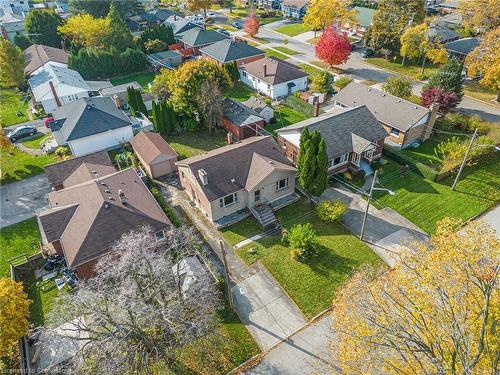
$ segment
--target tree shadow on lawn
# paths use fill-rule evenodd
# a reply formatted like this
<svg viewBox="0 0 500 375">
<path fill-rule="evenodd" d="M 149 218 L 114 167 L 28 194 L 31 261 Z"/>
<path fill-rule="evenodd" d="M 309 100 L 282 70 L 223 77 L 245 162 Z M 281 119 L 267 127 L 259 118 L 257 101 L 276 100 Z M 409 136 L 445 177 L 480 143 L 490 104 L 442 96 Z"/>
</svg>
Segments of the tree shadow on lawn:
<svg viewBox="0 0 500 375">
<path fill-rule="evenodd" d="M 396 191 L 397 196 L 397 189 L 403 189 L 409 192 L 414 193 L 439 194 L 441 193 L 433 187 L 432 183 L 420 176 L 412 172 L 406 172 L 406 174 L 402 176 L 397 175 L 389 177 L 388 179 L 384 179 L 383 176 L 380 178 L 380 182 L 387 188 Z M 379 197 L 389 193 L 385 192 L 381 194 L 377 194 Z"/>
<path fill-rule="evenodd" d="M 2 184 L 14 182 L 21 180 L 25 178 L 33 176 L 37 174 L 43 173 L 44 170 L 43 167 L 38 166 L 34 165 L 26 165 L 22 167 L 25 169 L 18 169 L 16 170 L 12 173 L 8 173 L 8 172 L 3 176 L 1 180 Z"/>
<path fill-rule="evenodd" d="M 322 276 L 332 276 L 332 271 L 340 275 L 350 275 L 355 267 L 356 267 L 361 263 L 349 258 L 345 257 L 335 253 L 330 249 L 320 244 L 319 249 L 319 255 L 316 257 L 304 262 L 312 271 Z"/>
</svg>

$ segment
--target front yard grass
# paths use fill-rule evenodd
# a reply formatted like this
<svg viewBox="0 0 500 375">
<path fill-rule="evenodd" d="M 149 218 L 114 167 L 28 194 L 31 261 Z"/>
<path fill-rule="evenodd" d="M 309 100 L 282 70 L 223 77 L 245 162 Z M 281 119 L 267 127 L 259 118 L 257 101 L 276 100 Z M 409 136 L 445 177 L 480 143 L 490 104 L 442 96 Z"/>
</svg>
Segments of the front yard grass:
<svg viewBox="0 0 500 375">
<path fill-rule="evenodd" d="M 425 79 L 432 76 L 438 71 L 439 67 L 435 65 L 430 62 L 426 63 L 426 68 L 424 72 L 424 77 L 421 76 L 421 62 L 415 62 L 407 59 L 404 66 L 401 65 L 401 58 L 397 58 L 395 61 L 391 60 L 387 60 L 384 58 L 374 57 L 372 58 L 364 59 L 364 61 L 377 67 L 391 71 L 408 77 L 415 80 L 420 80 Z"/>
<path fill-rule="evenodd" d="M 27 113 L 28 109 L 28 102 L 23 100 L 22 101 L 21 92 L 17 88 L 13 88 L 3 89 L 3 87 L 0 91 L 0 121 L 1 127 L 9 126 L 28 121 L 30 120 Z M 23 115 L 19 116 L 18 117 L 18 112 Z"/>
<path fill-rule="evenodd" d="M 307 74 L 311 75 L 322 71 L 320 70 L 322 69 L 316 68 L 308 64 L 303 63 L 299 65 L 300 69 L 307 73 Z"/>
<path fill-rule="evenodd" d="M 135 81 L 142 86 L 143 92 L 149 92 L 148 84 L 153 81 L 155 77 L 155 73 L 151 72 L 138 72 L 140 73 L 135 73 L 123 76 L 116 77 L 112 79 L 111 78 L 111 82 L 114 86 L 129 83 Z"/>
<path fill-rule="evenodd" d="M 51 137 L 51 135 L 49 134 L 37 133 L 36 135 L 27 140 L 21 142 L 25 147 L 33 149 L 40 149 L 42 143 L 46 141 L 47 139 Z"/>
<path fill-rule="evenodd" d="M 482 101 L 491 102 L 496 100 L 497 96 L 496 92 L 493 91 L 482 86 L 476 81 L 467 81 L 463 86 L 463 90 L 465 95 Z"/>
<path fill-rule="evenodd" d="M 330 306 L 336 290 L 343 282 L 347 280 L 355 269 L 364 263 L 383 264 L 372 250 L 346 230 L 339 224 L 325 223 L 316 218 L 314 209 L 307 200 L 303 199 L 278 211 L 277 215 L 283 227 L 288 229 L 295 224 L 310 222 L 314 227 L 318 235 L 321 251 L 319 256 L 305 263 L 298 262 L 291 258 L 291 248 L 282 245 L 280 236 L 266 236 L 236 251 L 239 255 L 248 265 L 259 260 L 269 271 L 299 307 L 308 319 L 313 317 Z M 246 220 L 226 229 L 222 234 L 228 241 L 233 243 L 252 232 L 248 227 L 250 221 Z M 248 251 L 254 249 L 255 253 Z"/>
<path fill-rule="evenodd" d="M 222 146 L 226 145 L 226 133 L 223 131 L 214 129 L 210 135 L 208 129 L 204 129 L 191 133 L 185 133 L 180 135 L 170 136 L 167 137 L 167 141 L 170 145 L 179 155 L 179 159 L 183 159 L 198 155 Z"/>
<path fill-rule="evenodd" d="M 241 81 L 238 81 L 234 83 L 233 87 L 226 92 L 226 96 L 234 100 L 244 102 L 242 101 L 247 101 L 251 96 L 258 95 L 256 94 L 258 93 L 248 86 L 242 83 Z"/>
<path fill-rule="evenodd" d="M 272 48 L 289 55 L 293 55 L 300 54 L 300 52 L 298 52 L 292 49 L 285 47 L 281 46 L 277 46 Z"/>
<path fill-rule="evenodd" d="M 283 54 L 283 53 L 276 51 L 272 49 L 264 49 L 262 50 L 266 52 L 266 56 L 271 57 L 275 57 L 279 59 L 286 60 L 290 57 L 288 56 Z"/>
<path fill-rule="evenodd" d="M 311 28 L 310 28 L 302 23 L 290 23 L 277 28 L 275 31 L 286 35 L 292 37 L 301 34 L 305 32 L 311 31 Z"/>
<path fill-rule="evenodd" d="M 38 174 L 43 172 L 43 167 L 59 160 L 57 156 L 53 154 L 46 154 L 35 156 L 22 151 L 13 146 L 8 146 L 10 147 L 0 149 L 1 171 L 0 183 L 4 183 L 16 181 Z"/>
</svg>

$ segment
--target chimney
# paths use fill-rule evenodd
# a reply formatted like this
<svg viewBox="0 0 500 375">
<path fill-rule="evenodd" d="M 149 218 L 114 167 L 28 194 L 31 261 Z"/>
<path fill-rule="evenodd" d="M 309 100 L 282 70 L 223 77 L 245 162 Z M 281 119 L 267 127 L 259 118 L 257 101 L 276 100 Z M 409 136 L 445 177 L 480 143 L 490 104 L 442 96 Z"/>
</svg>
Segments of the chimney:
<svg viewBox="0 0 500 375">
<path fill-rule="evenodd" d="M 123 105 L 123 104 L 121 100 L 116 93 L 115 95 L 113 95 L 112 99 L 115 104 L 115 105 L 119 110 Z"/>
<path fill-rule="evenodd" d="M 319 115 L 319 102 L 318 97 L 315 97 L 313 107 L 313 115 L 314 117 L 318 117 Z"/>
<path fill-rule="evenodd" d="M 123 190 L 119 189 L 118 191 L 118 195 L 121 203 L 124 205 L 126 204 L 125 192 L 124 194 Z"/>
<path fill-rule="evenodd" d="M 174 14 L 173 17 L 174 17 L 174 21 L 177 21 L 177 15 Z"/>
<path fill-rule="evenodd" d="M 433 129 L 436 121 L 438 112 L 439 106 L 437 103 L 433 103 L 430 108 L 430 112 L 429 119 L 427 123 L 427 125 L 424 129 L 422 133 L 421 140 L 424 141 L 430 138 Z"/>
<path fill-rule="evenodd" d="M 55 89 L 54 85 L 52 81 L 49 81 L 49 85 L 56 102 L 57 107 L 61 107 L 62 105 L 60 100 Z"/>
<path fill-rule="evenodd" d="M 267 66 L 264 62 L 263 67 L 263 74 L 265 78 L 267 75 Z"/>
<path fill-rule="evenodd" d="M 199 177 L 203 185 L 206 186 L 208 185 L 208 177 L 207 172 L 203 169 L 199 169 L 198 172 Z"/>
<path fill-rule="evenodd" d="M 227 132 L 227 144 L 229 145 L 233 143 L 233 141 L 232 134 L 229 132 Z"/>
</svg>

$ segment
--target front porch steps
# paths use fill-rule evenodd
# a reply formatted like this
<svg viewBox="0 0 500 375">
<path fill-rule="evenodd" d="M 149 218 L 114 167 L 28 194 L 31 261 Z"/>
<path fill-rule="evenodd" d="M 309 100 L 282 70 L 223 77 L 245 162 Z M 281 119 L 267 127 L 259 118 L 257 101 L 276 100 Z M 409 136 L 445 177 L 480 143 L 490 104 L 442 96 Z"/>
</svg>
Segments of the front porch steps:
<svg viewBox="0 0 500 375">
<path fill-rule="evenodd" d="M 272 225 L 277 222 L 277 218 L 272 209 L 269 205 L 265 204 L 262 204 L 262 205 L 251 207 L 250 210 L 253 215 L 261 225 L 265 228 Z"/>
</svg>

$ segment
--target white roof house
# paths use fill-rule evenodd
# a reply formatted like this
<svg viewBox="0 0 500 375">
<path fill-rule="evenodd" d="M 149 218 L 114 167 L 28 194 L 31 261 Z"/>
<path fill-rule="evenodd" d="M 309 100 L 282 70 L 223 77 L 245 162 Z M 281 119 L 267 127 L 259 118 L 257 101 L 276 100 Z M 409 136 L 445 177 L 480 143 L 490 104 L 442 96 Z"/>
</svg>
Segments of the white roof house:
<svg viewBox="0 0 500 375">
<path fill-rule="evenodd" d="M 89 96 L 88 93 L 91 89 L 88 84 L 77 71 L 72 70 L 56 64 L 48 63 L 38 73 L 28 80 L 30 86 L 33 94 L 34 100 L 42 105 L 46 113 L 52 113 L 56 108 L 80 98 Z"/>
</svg>

